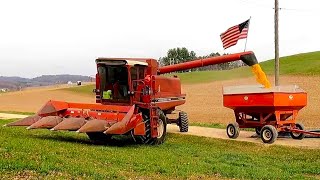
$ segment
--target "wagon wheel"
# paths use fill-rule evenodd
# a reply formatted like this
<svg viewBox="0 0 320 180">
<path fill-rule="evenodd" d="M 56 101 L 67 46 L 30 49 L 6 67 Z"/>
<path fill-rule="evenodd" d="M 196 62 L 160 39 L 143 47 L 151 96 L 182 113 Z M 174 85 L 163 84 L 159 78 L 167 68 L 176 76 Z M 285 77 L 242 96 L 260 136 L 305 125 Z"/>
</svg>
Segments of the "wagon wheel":
<svg viewBox="0 0 320 180">
<path fill-rule="evenodd" d="M 266 125 L 262 127 L 261 132 L 261 138 L 264 143 L 267 143 L 271 144 L 276 140 L 278 136 L 278 132 L 276 128 L 274 126 L 270 125 Z"/>
<path fill-rule="evenodd" d="M 188 132 L 188 125 L 189 127 L 188 121 L 188 117 L 186 112 L 181 111 L 180 113 L 179 111 L 179 118 L 178 123 L 180 131 L 181 132 Z"/>
<path fill-rule="evenodd" d="M 303 133 L 290 132 L 291 137 L 294 139 L 299 139 L 300 140 L 304 138 L 305 136 L 305 134 Z M 295 124 L 296 128 L 300 130 L 305 130 L 305 128 L 303 124 L 302 123 L 299 123 Z"/>
<path fill-rule="evenodd" d="M 240 132 L 239 125 L 238 123 L 232 123 L 228 124 L 228 125 L 226 129 L 227 134 L 229 138 L 236 139 L 239 135 Z"/>
</svg>

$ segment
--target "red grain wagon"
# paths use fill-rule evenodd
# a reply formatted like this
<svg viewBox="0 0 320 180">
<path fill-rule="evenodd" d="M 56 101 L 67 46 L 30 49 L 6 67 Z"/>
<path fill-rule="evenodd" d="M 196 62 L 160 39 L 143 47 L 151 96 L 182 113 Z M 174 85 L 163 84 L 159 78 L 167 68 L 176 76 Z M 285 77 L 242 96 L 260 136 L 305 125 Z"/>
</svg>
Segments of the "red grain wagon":
<svg viewBox="0 0 320 180">
<path fill-rule="evenodd" d="M 306 134 L 319 135 L 318 133 L 306 131 L 302 123 L 297 123 L 297 120 L 298 111 L 307 105 L 307 93 L 302 89 L 295 85 L 283 86 L 278 86 L 267 89 L 261 86 L 250 85 L 246 86 L 231 86 L 223 88 L 223 102 L 224 106 L 234 110 L 236 122 L 234 123 L 230 123 L 227 127 L 227 135 L 231 138 L 237 138 L 240 132 L 239 128 L 255 128 L 257 134 L 261 136 L 262 141 L 265 143 L 273 143 L 278 136 L 278 132 L 289 132 L 293 139 L 303 139 Z"/>
</svg>

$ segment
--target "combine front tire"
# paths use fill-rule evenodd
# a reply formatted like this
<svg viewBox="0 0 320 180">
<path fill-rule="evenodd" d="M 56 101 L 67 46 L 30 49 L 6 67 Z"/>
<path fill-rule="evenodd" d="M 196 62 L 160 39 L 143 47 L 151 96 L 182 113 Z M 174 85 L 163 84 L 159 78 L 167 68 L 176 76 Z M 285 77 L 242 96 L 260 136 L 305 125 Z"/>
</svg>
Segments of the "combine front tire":
<svg viewBox="0 0 320 180">
<path fill-rule="evenodd" d="M 180 131 L 181 132 L 188 132 L 188 125 L 189 127 L 188 121 L 188 117 L 186 112 L 181 111 L 180 113 L 179 111 L 179 118 L 178 123 Z"/>
<path fill-rule="evenodd" d="M 162 144 L 164 141 L 167 133 L 166 129 L 167 125 L 166 117 L 162 111 L 158 109 L 157 113 L 159 117 L 158 120 L 157 127 L 158 135 L 156 138 L 152 138 L 151 133 L 151 123 L 149 113 L 149 111 L 143 113 L 143 119 L 145 124 L 145 128 L 146 134 L 143 136 L 133 136 L 134 140 L 143 144 L 147 144 L 154 145 Z"/>
<path fill-rule="evenodd" d="M 232 123 L 228 124 L 228 125 L 226 129 L 227 134 L 229 138 L 236 139 L 239 135 L 240 131 L 238 123 Z"/>
<path fill-rule="evenodd" d="M 304 133 L 300 133 L 290 132 L 290 134 L 293 139 L 297 139 L 300 140 L 304 138 L 305 136 L 305 134 Z M 299 123 L 298 123 L 294 126 L 296 126 L 296 129 L 303 130 L 305 130 L 305 128 L 303 124 Z"/>
<path fill-rule="evenodd" d="M 271 144 L 276 140 L 278 136 L 278 132 L 276 128 L 274 126 L 270 125 L 265 125 L 261 130 L 261 138 L 264 143 L 268 143 Z"/>
</svg>

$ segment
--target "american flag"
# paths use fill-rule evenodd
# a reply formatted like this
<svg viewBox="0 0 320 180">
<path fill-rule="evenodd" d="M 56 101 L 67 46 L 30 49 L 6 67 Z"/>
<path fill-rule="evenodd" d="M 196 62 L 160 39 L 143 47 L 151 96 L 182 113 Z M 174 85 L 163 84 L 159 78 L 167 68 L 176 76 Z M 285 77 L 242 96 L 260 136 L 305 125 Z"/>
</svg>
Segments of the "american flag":
<svg viewBox="0 0 320 180">
<path fill-rule="evenodd" d="M 229 29 L 224 32 L 220 35 L 223 45 L 224 49 L 226 49 L 232 46 L 236 45 L 239 39 L 243 39 L 247 38 L 249 25 L 250 21 L 250 19 L 248 19 L 248 20 L 244 22 L 229 28 Z"/>
</svg>

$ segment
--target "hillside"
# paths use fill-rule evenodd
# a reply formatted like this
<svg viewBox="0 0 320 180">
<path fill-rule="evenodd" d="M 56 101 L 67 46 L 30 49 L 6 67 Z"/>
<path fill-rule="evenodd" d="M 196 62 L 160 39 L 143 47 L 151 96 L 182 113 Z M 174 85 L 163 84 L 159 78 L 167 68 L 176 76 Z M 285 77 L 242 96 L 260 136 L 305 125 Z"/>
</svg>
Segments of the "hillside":
<svg viewBox="0 0 320 180">
<path fill-rule="evenodd" d="M 320 75 L 320 51 L 316 51 L 316 52 L 303 53 L 290 56 L 282 57 L 280 59 L 280 74 L 285 75 Z M 274 74 L 274 61 L 273 59 L 260 63 L 265 72 L 269 74 Z"/>
<path fill-rule="evenodd" d="M 78 81 L 89 82 L 93 79 L 91 77 L 78 75 L 43 75 L 38 77 L 27 79 L 29 78 L 14 77 L 10 77 L 0 76 L 0 89 L 5 88 L 9 89 L 10 90 L 18 90 L 22 88 L 29 87 L 40 86 L 44 86 L 58 84 L 64 84 L 68 82 L 69 81 L 74 82 Z"/>
<path fill-rule="evenodd" d="M 320 50 L 315 52 L 304 53 L 283 57 L 280 58 L 280 75 L 320 75 Z M 180 73 L 176 73 L 183 83 L 200 83 L 213 81 L 220 80 L 225 80 L 252 76 L 251 69 L 250 67 L 241 67 L 234 69 L 230 70 L 218 71 L 204 71 L 198 72 Z M 274 59 L 266 61 L 260 63 L 263 70 L 269 75 L 274 75 Z"/>
</svg>

